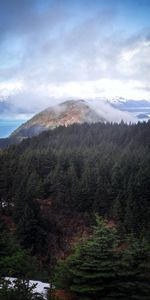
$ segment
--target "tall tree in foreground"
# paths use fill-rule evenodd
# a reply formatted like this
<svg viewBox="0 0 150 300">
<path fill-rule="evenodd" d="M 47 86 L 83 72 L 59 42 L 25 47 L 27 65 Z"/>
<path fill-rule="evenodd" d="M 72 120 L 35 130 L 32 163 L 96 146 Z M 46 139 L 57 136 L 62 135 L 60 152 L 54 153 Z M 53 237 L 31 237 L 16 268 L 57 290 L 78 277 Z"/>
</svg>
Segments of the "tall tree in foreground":
<svg viewBox="0 0 150 300">
<path fill-rule="evenodd" d="M 77 299 L 93 299 L 98 300 L 101 296 L 103 300 L 105 297 L 114 293 L 114 286 L 116 279 L 116 274 L 119 262 L 119 254 L 115 250 L 118 246 L 117 233 L 115 228 L 109 228 L 102 219 L 97 219 L 97 225 L 94 229 L 94 233 L 90 240 L 82 243 L 76 247 L 74 252 L 65 262 L 60 264 L 57 271 L 56 276 L 56 284 L 60 285 L 60 287 L 70 289 L 77 297 Z M 116 293 L 114 299 L 118 299 Z"/>
<path fill-rule="evenodd" d="M 118 286 L 125 296 L 125 299 L 146 300 L 150 300 L 150 248 L 148 243 L 144 240 L 140 240 L 136 239 L 133 237 L 129 237 L 127 241 L 128 245 L 122 252 L 121 263 L 121 268 L 118 274 L 119 281 L 118 282 Z"/>
<path fill-rule="evenodd" d="M 73 254 L 67 258 L 65 262 L 60 263 L 57 268 L 55 278 L 55 284 L 59 287 L 70 291 L 75 295 L 76 299 L 97 300 L 101 299 L 106 300 L 110 299 L 121 300 L 134 299 L 147 300 L 149 299 L 150 291 L 149 263 L 148 250 L 144 245 L 138 249 L 137 241 L 133 241 L 133 245 L 126 250 L 127 244 L 120 244 L 116 228 L 113 226 L 109 226 L 103 219 L 99 218 L 97 220 L 97 225 L 94 229 L 94 232 L 90 239 L 81 243 L 75 249 Z M 143 252 L 144 254 L 143 259 L 141 258 Z"/>
</svg>

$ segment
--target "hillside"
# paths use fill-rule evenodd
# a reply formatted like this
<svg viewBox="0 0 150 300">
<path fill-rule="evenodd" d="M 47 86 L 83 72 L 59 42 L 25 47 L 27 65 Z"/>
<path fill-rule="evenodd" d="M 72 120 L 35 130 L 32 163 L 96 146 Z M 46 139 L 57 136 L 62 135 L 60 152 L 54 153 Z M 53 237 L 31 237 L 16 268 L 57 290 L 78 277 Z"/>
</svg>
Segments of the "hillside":
<svg viewBox="0 0 150 300">
<path fill-rule="evenodd" d="M 100 122 L 105 122 L 105 118 L 103 117 L 93 109 L 89 105 L 86 101 L 82 100 L 69 100 L 56 106 L 50 107 L 39 113 L 22 125 L 17 128 L 8 138 L 4 138 L 0 139 L 0 148 L 5 148 L 12 144 L 16 144 L 26 138 L 31 138 L 29 137 L 35 136 L 46 130 L 53 129 L 60 126 L 67 126 L 76 123 L 81 124 L 86 122 L 90 124 Z"/>
<path fill-rule="evenodd" d="M 33 200 L 51 199 L 50 204 L 52 211 L 59 214 L 94 213 L 95 211 L 112 218 L 116 218 L 123 227 L 126 222 L 126 229 L 140 232 L 141 225 L 143 231 L 147 228 L 149 221 L 149 182 L 150 140 L 149 136 L 150 126 L 150 122 L 146 123 L 139 123 L 134 125 L 101 123 L 91 124 L 75 124 L 67 127 L 63 126 L 43 133 L 36 137 L 22 141 L 19 145 L 11 147 L 6 151 L 2 151 L 0 158 L 1 171 L 0 175 L 1 189 L 1 198 L 8 205 L 13 202 L 17 211 L 18 209 L 18 201 L 23 201 L 21 206 L 23 210 L 27 203 L 30 205 Z M 128 203 L 134 199 L 134 203 L 130 204 Z M 127 216 L 129 213 L 132 221 Z M 136 215 L 133 211 L 137 211 Z"/>
<path fill-rule="evenodd" d="M 105 120 L 95 111 L 91 108 L 89 106 L 84 100 L 70 100 L 53 107 L 50 107 L 41 112 L 33 117 L 32 119 L 28 121 L 17 129 L 16 131 L 11 134 L 11 137 L 16 137 L 20 140 L 24 138 L 29 137 L 36 135 L 45 130 L 52 129 L 53 129 L 59 126 L 66 126 L 70 125 L 74 123 L 78 123 L 81 124 L 85 122 L 89 123 L 104 122 Z"/>
<path fill-rule="evenodd" d="M 138 120 L 141 121 L 148 120 L 150 113 L 150 102 L 145 100 L 129 100 L 122 98 L 116 98 L 118 97 L 110 99 L 104 98 L 99 98 L 88 100 L 69 100 L 54 106 L 48 108 L 42 111 L 17 128 L 9 137 L 0 139 L 0 148 L 5 148 L 10 145 L 18 143 L 24 139 L 30 137 L 40 134 L 41 132 L 61 126 L 67 126 L 75 123 L 82 124 L 86 122 L 88 124 L 100 122 L 118 122 L 118 124 L 122 120 L 127 123 L 131 122 L 135 124 Z"/>
<path fill-rule="evenodd" d="M 149 231 L 150 223 L 150 204 L 149 200 L 150 190 L 150 122 L 128 125 L 123 123 L 119 124 L 102 123 L 88 124 L 73 124 L 67 127 L 61 126 L 52 130 L 48 130 L 37 136 L 24 140 L 20 143 L 0 152 L 0 223 L 1 229 L 5 225 L 15 237 L 23 249 L 30 250 L 31 256 L 35 256 L 40 260 L 40 264 L 50 272 L 53 268 L 57 259 L 66 257 L 71 250 L 73 244 L 82 237 L 87 237 L 90 233 L 90 227 L 94 222 L 95 214 L 97 213 L 117 225 L 122 236 L 133 233 L 140 238 L 150 239 Z"/>
</svg>

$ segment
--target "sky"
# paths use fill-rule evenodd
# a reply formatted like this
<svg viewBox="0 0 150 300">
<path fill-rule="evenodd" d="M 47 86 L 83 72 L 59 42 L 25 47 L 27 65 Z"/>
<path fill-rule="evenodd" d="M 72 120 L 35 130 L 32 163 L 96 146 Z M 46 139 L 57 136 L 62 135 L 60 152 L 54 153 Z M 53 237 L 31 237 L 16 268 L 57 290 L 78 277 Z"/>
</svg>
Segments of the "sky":
<svg viewBox="0 0 150 300">
<path fill-rule="evenodd" d="M 130 99 L 150 99 L 150 0 L 0 0 L 0 120 L 19 120 L 25 119 L 44 108 L 59 102 L 63 99 L 76 98 L 80 98 L 111 97 L 120 96 Z"/>
</svg>

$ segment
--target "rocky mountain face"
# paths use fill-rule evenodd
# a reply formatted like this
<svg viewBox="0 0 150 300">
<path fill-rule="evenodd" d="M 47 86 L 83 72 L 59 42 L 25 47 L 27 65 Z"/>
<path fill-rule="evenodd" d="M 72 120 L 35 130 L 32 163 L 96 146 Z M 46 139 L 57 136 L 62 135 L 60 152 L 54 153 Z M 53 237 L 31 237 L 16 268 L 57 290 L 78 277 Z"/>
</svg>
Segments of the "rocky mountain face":
<svg viewBox="0 0 150 300">
<path fill-rule="evenodd" d="M 46 130 L 53 129 L 59 126 L 67 126 L 76 123 L 82 124 L 83 123 L 92 123 L 103 122 L 106 120 L 102 116 L 89 106 L 87 102 L 83 100 L 69 100 L 53 107 L 50 107 L 41 112 L 19 127 L 11 134 L 9 138 L 5 139 L 1 139 L 0 146 L 15 143 L 17 143 L 26 138 L 31 137 L 37 135 Z"/>
</svg>

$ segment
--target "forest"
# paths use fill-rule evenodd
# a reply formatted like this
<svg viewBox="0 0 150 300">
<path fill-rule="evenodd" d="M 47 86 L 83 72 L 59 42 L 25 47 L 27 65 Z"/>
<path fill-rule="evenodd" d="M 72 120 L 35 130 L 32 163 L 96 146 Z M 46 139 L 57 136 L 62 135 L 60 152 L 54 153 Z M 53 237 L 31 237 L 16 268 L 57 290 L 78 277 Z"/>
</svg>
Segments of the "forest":
<svg viewBox="0 0 150 300">
<path fill-rule="evenodd" d="M 43 133 L 36 137 L 26 139 L 17 145 L 13 145 L 0 151 L 0 222 L 1 230 L 0 237 L 1 265 L 0 276 L 4 276 L 10 272 L 12 276 L 23 276 L 30 278 L 49 278 L 58 259 L 67 257 L 70 252 L 75 240 L 84 235 L 88 237 L 91 233 L 91 228 L 95 223 L 95 214 L 101 216 L 106 220 L 117 226 L 120 237 L 124 240 L 129 234 L 140 240 L 144 238 L 149 244 L 150 238 L 150 121 L 136 124 L 115 123 L 77 124 L 66 127 L 60 127 Z M 9 261 L 6 254 L 9 247 Z M 24 266 L 20 268 L 22 262 L 26 262 Z M 17 260 L 19 268 L 15 266 Z"/>
</svg>

